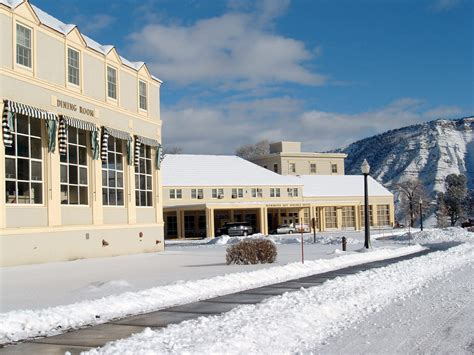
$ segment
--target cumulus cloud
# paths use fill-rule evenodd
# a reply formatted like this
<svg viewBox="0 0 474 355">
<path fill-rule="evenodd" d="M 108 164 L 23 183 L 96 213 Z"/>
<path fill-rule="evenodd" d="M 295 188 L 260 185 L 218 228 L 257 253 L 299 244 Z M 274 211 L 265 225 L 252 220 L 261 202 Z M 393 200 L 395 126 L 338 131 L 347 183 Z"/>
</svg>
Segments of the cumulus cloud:
<svg viewBox="0 0 474 355">
<path fill-rule="evenodd" d="M 227 88 L 246 88 L 275 83 L 283 83 L 287 82 L 308 85 L 323 85 L 327 80 L 325 75 L 310 70 L 306 64 L 320 53 L 321 49 L 314 51 L 307 49 L 302 41 L 276 34 L 272 29 L 273 20 L 287 10 L 289 0 L 282 1 L 261 1 L 250 11 L 235 10 L 231 9 L 220 16 L 198 20 L 191 25 L 165 24 L 158 21 L 149 23 L 128 37 L 130 50 L 135 56 L 145 59 L 153 71 L 166 81 L 171 81 L 184 85 L 205 83 Z"/>
<path fill-rule="evenodd" d="M 402 98 L 380 108 L 354 114 L 349 114 L 316 110 L 304 111 L 303 102 L 287 97 L 247 101 L 211 107 L 191 108 L 177 108 L 163 112 L 165 144 L 182 147 L 188 153 L 232 154 L 238 146 L 266 139 L 271 141 L 286 140 L 303 141 L 305 149 L 312 151 L 323 151 L 345 146 L 357 140 L 392 129 L 440 118 L 458 117 L 463 111 L 455 107 L 430 107 L 425 101 L 409 98 Z"/>
<path fill-rule="evenodd" d="M 74 18 L 74 22 L 78 24 L 80 30 L 86 34 L 94 34 L 108 27 L 116 21 L 115 17 L 105 14 L 96 14 L 91 16 L 79 15 Z"/>
</svg>

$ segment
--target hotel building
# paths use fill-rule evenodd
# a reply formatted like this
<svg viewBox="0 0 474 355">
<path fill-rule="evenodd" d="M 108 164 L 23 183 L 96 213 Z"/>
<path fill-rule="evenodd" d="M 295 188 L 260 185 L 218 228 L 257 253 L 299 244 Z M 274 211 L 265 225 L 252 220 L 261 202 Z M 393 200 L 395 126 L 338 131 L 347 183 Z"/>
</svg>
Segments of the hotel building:
<svg viewBox="0 0 474 355">
<path fill-rule="evenodd" d="M 0 222 L 0 266 L 157 251 L 163 250 L 163 219 L 160 170 L 161 154 L 160 80 L 151 74 L 144 62 L 132 62 L 122 57 L 113 46 L 100 44 L 81 33 L 77 26 L 63 23 L 24 0 L 0 0 L 0 90 L 2 118 L 2 147 L 0 151 Z"/>
</svg>

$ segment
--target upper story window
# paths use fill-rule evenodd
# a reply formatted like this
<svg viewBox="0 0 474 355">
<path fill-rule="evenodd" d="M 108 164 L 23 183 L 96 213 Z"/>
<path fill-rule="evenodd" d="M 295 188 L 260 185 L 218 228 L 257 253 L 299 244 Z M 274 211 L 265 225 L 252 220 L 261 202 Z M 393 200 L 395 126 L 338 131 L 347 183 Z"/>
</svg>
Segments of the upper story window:
<svg viewBox="0 0 474 355">
<path fill-rule="evenodd" d="M 13 143 L 11 147 L 5 147 L 5 189 L 6 203 L 11 204 L 43 204 L 43 166 L 42 133 L 41 120 L 36 118 L 16 114 L 14 120 L 12 134 Z"/>
<path fill-rule="evenodd" d="M 311 163 L 310 166 L 310 173 L 315 174 L 317 171 L 316 163 Z"/>
<path fill-rule="evenodd" d="M 221 199 L 224 198 L 224 189 L 222 188 L 218 188 L 220 189 L 212 189 L 212 198 L 217 198 Z"/>
<path fill-rule="evenodd" d="M 298 188 L 287 188 L 288 197 L 298 197 Z"/>
<path fill-rule="evenodd" d="M 147 110 L 147 84 L 143 81 L 140 80 L 139 83 L 139 105 L 140 109 L 145 110 Z"/>
<path fill-rule="evenodd" d="M 233 188 L 232 191 L 232 198 L 234 199 L 239 198 L 243 198 L 243 189 L 241 188 Z"/>
<path fill-rule="evenodd" d="M 170 195 L 170 199 L 181 199 L 182 197 L 182 189 L 170 189 L 169 191 Z"/>
<path fill-rule="evenodd" d="M 117 71 L 114 67 L 107 66 L 107 93 L 108 97 L 113 99 L 117 99 Z"/>
<path fill-rule="evenodd" d="M 88 172 L 86 131 L 72 127 L 67 127 L 67 154 L 61 155 L 60 160 L 60 180 L 61 204 L 78 205 L 88 205 Z"/>
<path fill-rule="evenodd" d="M 296 168 L 295 163 L 289 163 L 289 171 L 290 173 L 294 173 L 296 172 Z"/>
<path fill-rule="evenodd" d="M 261 188 L 252 188 L 252 197 L 257 198 L 257 197 L 259 198 L 263 197 L 263 192 Z"/>
<path fill-rule="evenodd" d="M 281 188 L 270 188 L 270 197 L 280 197 L 281 194 L 280 189 Z"/>
<path fill-rule="evenodd" d="M 331 164 L 331 169 L 332 173 L 337 173 L 338 171 L 338 169 L 337 164 Z"/>
<path fill-rule="evenodd" d="M 80 82 L 79 78 L 79 74 L 80 56 L 79 52 L 71 48 L 68 48 L 68 82 L 72 84 L 77 85 L 79 86 Z"/>
<path fill-rule="evenodd" d="M 30 68 L 32 67 L 32 33 L 30 29 L 17 23 L 16 26 L 16 63 L 24 66 Z"/>
<path fill-rule="evenodd" d="M 203 189 L 191 189 L 191 198 L 194 199 L 203 199 L 204 194 L 203 193 Z"/>
</svg>

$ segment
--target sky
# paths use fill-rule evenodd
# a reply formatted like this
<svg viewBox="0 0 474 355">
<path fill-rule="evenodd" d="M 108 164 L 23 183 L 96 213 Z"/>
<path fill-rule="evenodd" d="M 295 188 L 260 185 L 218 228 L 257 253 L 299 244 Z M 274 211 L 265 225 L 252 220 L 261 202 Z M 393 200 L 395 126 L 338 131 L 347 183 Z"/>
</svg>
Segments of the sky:
<svg viewBox="0 0 474 355">
<path fill-rule="evenodd" d="M 324 151 L 343 147 L 355 141 L 387 130 L 440 118 L 452 119 L 474 115 L 474 0 L 265 0 L 254 1 L 234 0 L 123 0 L 119 1 L 91 0 L 32 0 L 31 2 L 64 22 L 77 24 L 82 32 L 102 44 L 114 44 L 121 55 L 131 60 L 145 61 L 154 75 L 165 81 L 161 89 L 161 115 L 163 123 L 163 142 L 166 147 L 181 147 L 184 153 L 232 154 L 238 146 L 266 139 L 270 141 L 289 140 L 302 141 L 305 151 Z"/>
</svg>

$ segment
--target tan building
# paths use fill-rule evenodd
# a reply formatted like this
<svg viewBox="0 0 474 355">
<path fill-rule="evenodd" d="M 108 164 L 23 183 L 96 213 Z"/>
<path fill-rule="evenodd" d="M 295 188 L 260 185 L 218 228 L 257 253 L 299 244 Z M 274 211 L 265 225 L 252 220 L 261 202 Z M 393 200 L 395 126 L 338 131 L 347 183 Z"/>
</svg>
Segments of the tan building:
<svg viewBox="0 0 474 355">
<path fill-rule="evenodd" d="M 205 237 L 215 237 L 218 229 L 226 222 L 248 221 L 256 232 L 267 234 L 281 224 L 288 224 L 303 226 L 307 231 L 311 230 L 313 217 L 317 231 L 342 230 L 360 230 L 363 226 L 363 176 L 327 175 L 282 176 L 236 156 L 190 155 L 166 155 L 162 165 L 165 238 Z M 392 227 L 394 222 L 393 195 L 373 179 L 369 178 L 370 225 L 382 228 Z"/>
<path fill-rule="evenodd" d="M 295 142 L 283 141 L 270 144 L 270 154 L 259 156 L 251 159 L 252 162 L 265 168 L 282 175 L 344 175 L 344 160 L 347 156 L 346 154 L 336 153 L 323 153 L 301 152 L 301 142 Z"/>
<path fill-rule="evenodd" d="M 3 129 L 2 136 L 3 146 L 0 150 L 0 175 L 5 178 L 0 180 L 0 235 L 1 253 L 0 266 L 157 251 L 163 249 L 163 231 L 160 162 L 161 153 L 160 80 L 151 75 L 146 65 L 141 62 L 131 62 L 120 56 L 113 46 L 99 44 L 81 33 L 75 25 L 65 24 L 25 1 L 0 0 L 0 91 Z"/>
</svg>

